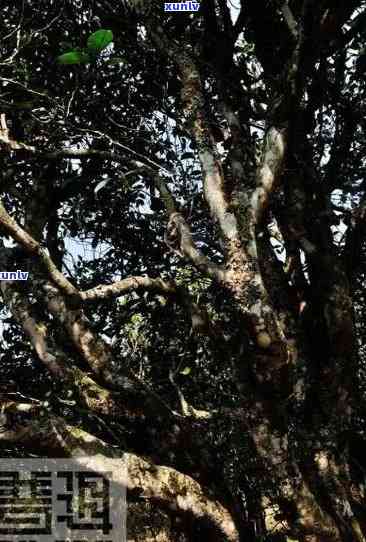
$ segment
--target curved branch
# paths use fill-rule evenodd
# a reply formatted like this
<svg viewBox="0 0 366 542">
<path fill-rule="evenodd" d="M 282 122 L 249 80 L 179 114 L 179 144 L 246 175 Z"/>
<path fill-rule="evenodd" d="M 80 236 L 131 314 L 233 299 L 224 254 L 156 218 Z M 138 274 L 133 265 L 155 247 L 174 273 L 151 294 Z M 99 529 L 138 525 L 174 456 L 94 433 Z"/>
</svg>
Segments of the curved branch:
<svg viewBox="0 0 366 542">
<path fill-rule="evenodd" d="M 26 250 L 25 251 L 31 255 L 36 257 L 47 271 L 50 278 L 62 291 L 69 295 L 77 294 L 77 289 L 72 284 L 57 268 L 47 251 L 10 216 L 1 202 L 0 203 L 0 224 L 9 235 Z"/>
<path fill-rule="evenodd" d="M 213 501 L 199 483 L 190 477 L 170 467 L 156 465 L 136 455 L 127 453 L 126 455 L 128 463 L 129 485 L 130 490 L 143 489 L 143 497 L 161 502 L 170 507 L 175 506 L 179 513 L 191 514 L 196 521 L 207 522 L 215 527 L 215 533 L 210 531 L 211 540 L 225 540 L 229 542 L 239 542 L 239 535 L 231 515 L 217 500 Z"/>
<path fill-rule="evenodd" d="M 157 465 L 132 453 L 125 453 L 81 429 L 69 425 L 61 418 L 54 416 L 44 416 L 0 433 L 0 442 L 14 442 L 47 450 L 59 457 L 65 456 L 76 457 L 83 455 L 94 456 L 100 454 L 107 457 L 123 457 L 127 460 L 128 472 L 128 479 L 127 484 L 130 491 L 137 492 L 142 497 L 163 505 L 183 515 L 190 514 L 197 523 L 207 523 L 214 528 L 214 532 L 210 531 L 210 540 L 220 542 L 223 538 L 228 542 L 239 542 L 239 534 L 229 511 L 216 500 L 211 498 L 205 488 L 189 476 L 169 467 Z"/>
<path fill-rule="evenodd" d="M 169 247 L 180 255 L 184 256 L 190 260 L 196 268 L 204 274 L 214 279 L 220 283 L 224 281 L 225 277 L 225 271 L 222 267 L 215 264 L 197 249 L 193 241 L 191 231 L 182 214 L 176 213 L 171 214 L 167 229 L 166 240 Z"/>
<path fill-rule="evenodd" d="M 94 333 L 87 318 L 81 309 L 73 309 L 67 305 L 67 301 L 57 289 L 49 283 L 44 283 L 42 287 L 45 294 L 45 301 L 51 313 L 64 327 L 69 336 L 72 343 L 96 376 L 103 379 L 104 383 L 112 390 L 119 391 L 131 391 L 136 393 L 136 388 L 142 387 L 154 400 L 154 404 L 170 416 L 176 414 L 156 393 L 130 370 L 126 370 L 124 375 L 118 375 L 111 370 L 113 357 L 113 353 L 109 344 Z M 191 318 L 192 330 L 200 331 L 199 324 L 202 319 L 206 322 L 204 313 L 188 300 L 184 290 L 178 288 L 176 294 L 181 300 L 183 306 Z"/>
<path fill-rule="evenodd" d="M 177 293 L 177 287 L 173 281 L 165 281 L 160 278 L 153 278 L 141 276 L 134 276 L 106 285 L 100 285 L 85 291 L 80 291 L 75 297 L 79 298 L 83 301 L 92 301 L 118 297 L 133 291 L 139 291 L 139 290 L 156 292 L 167 295 L 173 295 Z"/>
<path fill-rule="evenodd" d="M 207 312 L 195 303 L 193 303 L 189 293 L 185 288 L 176 284 L 172 281 L 165 281 L 160 278 L 154 278 L 139 276 L 133 276 L 108 285 L 100 285 L 92 289 L 80 292 L 75 297 L 75 302 L 79 299 L 86 302 L 117 297 L 133 291 L 138 292 L 139 290 L 156 292 L 168 296 L 175 297 L 180 303 L 191 321 L 192 331 L 202 332 L 208 330 L 209 324 Z"/>
<path fill-rule="evenodd" d="M 169 56 L 177 65 L 181 73 L 182 81 L 182 104 L 187 128 L 196 142 L 204 179 L 204 195 L 212 216 L 218 223 L 224 240 L 228 243 L 238 238 L 238 225 L 237 220 L 230 207 L 224 184 L 224 176 L 213 135 L 212 135 L 206 113 L 206 106 L 203 91 L 203 86 L 199 70 L 192 56 L 186 50 L 182 50 L 164 35 L 161 28 L 154 28 L 150 24 L 149 31 L 158 48 Z"/>
<path fill-rule="evenodd" d="M 51 334 L 47 323 L 35 318 L 32 314 L 32 307 L 26 296 L 18 292 L 14 284 L 2 280 L 1 289 L 5 303 L 16 321 L 23 329 L 28 336 L 39 360 L 58 381 L 64 382 L 67 387 L 75 390 L 83 403 L 88 409 L 97 413 L 127 417 L 129 419 L 141 418 L 144 414 L 137 408 L 129 408 L 128 404 L 118 402 L 111 392 L 97 383 L 88 375 L 80 369 L 71 365 L 66 355 L 50 340 Z"/>
<path fill-rule="evenodd" d="M 223 281 L 225 276 L 225 272 L 223 268 L 215 264 L 198 250 L 192 238 L 191 230 L 182 214 L 177 211 L 174 199 L 166 184 L 159 175 L 154 175 L 154 181 L 164 203 L 169 217 L 166 236 L 166 242 L 170 248 L 181 256 L 188 258 L 199 271 L 219 282 Z"/>
<path fill-rule="evenodd" d="M 271 195 L 276 187 L 279 181 L 283 166 L 286 147 L 286 132 L 273 126 L 268 131 L 265 138 L 262 162 L 257 175 L 257 186 L 252 195 L 251 203 L 255 216 L 255 221 L 257 225 L 261 222 L 264 213 L 268 207 Z"/>
</svg>

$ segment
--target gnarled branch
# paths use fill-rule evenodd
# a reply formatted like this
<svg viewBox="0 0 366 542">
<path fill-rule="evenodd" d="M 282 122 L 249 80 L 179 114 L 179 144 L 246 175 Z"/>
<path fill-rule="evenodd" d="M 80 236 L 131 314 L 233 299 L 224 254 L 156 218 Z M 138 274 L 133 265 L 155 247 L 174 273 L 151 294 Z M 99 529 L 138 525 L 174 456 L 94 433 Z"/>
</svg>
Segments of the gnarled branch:
<svg viewBox="0 0 366 542">
<path fill-rule="evenodd" d="M 239 542 L 239 535 L 234 522 L 230 513 L 220 502 L 209 497 L 207 491 L 194 479 L 172 468 L 155 464 L 132 453 L 125 453 L 81 429 L 68 425 L 62 418 L 47 415 L 36 420 L 27 421 L 17 427 L 0 433 L 0 441 L 20 443 L 26 446 L 36 446 L 60 457 L 64 456 L 75 457 L 88 455 L 92 456 L 100 454 L 109 457 L 124 457 L 127 462 L 128 474 L 127 484 L 129 490 L 133 492 L 137 491 L 142 497 L 174 510 L 179 514 L 190 514 L 196 522 L 208 523 L 215 529 L 210 531 L 210 540 L 220 542 L 223 538 L 228 542 Z"/>
</svg>

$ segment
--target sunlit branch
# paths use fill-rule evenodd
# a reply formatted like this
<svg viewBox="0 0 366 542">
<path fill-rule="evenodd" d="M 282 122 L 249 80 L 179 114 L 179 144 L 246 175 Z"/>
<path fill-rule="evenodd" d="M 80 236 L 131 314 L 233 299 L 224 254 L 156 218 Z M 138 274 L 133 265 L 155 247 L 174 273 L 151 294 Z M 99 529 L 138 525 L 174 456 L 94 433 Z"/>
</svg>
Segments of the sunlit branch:
<svg viewBox="0 0 366 542">
<path fill-rule="evenodd" d="M 75 294 L 77 290 L 67 278 L 59 271 L 46 250 L 30 235 L 22 228 L 17 223 L 7 212 L 1 201 L 0 204 L 0 224 L 7 233 L 31 255 L 37 258 L 47 271 L 50 278 L 62 291 L 69 295 Z"/>
</svg>

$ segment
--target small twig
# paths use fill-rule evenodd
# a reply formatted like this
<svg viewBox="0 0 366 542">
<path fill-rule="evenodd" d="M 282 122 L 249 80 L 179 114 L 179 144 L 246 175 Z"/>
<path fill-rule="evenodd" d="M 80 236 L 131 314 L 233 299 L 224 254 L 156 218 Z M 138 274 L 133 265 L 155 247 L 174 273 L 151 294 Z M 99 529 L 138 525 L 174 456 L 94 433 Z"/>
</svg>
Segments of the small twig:
<svg viewBox="0 0 366 542">
<path fill-rule="evenodd" d="M 22 5 L 19 23 L 18 24 L 15 29 L 14 29 L 9 33 L 0 39 L 3 42 L 10 37 L 20 29 L 23 21 L 24 15 L 24 6 L 25 0 L 22 0 Z"/>
<path fill-rule="evenodd" d="M 12 79 L 1 77 L 0 76 L 0 80 L 11 84 L 14 84 L 23 88 L 28 92 L 32 94 L 40 96 L 46 98 L 56 104 L 56 100 L 47 94 L 36 91 L 17 81 Z"/>
<path fill-rule="evenodd" d="M 166 401 L 159 396 L 146 382 L 138 376 L 131 370 L 130 371 L 131 375 L 145 391 L 146 391 L 159 403 L 172 415 L 175 417 L 179 417 L 181 418 L 185 416 L 183 416 L 171 408 Z"/>
<path fill-rule="evenodd" d="M 208 419 L 212 418 L 212 413 L 202 410 L 195 409 L 194 407 L 187 402 L 182 391 L 176 383 L 174 379 L 174 373 L 170 369 L 169 374 L 169 379 L 172 385 L 176 390 L 180 403 L 182 413 L 184 417 L 191 417 L 202 420 L 203 419 Z"/>
<path fill-rule="evenodd" d="M 77 91 L 79 87 L 77 85 L 73 91 L 67 106 L 66 114 L 65 117 L 67 118 L 69 115 L 72 102 L 73 101 Z"/>
<path fill-rule="evenodd" d="M 84 132 L 96 134 L 109 140 L 112 144 L 117 146 L 139 158 L 145 161 L 149 165 L 153 167 L 163 171 L 170 176 L 174 176 L 173 172 L 165 168 L 165 167 L 146 156 L 139 153 L 127 146 L 115 140 L 107 134 L 104 133 L 97 130 L 83 129 L 79 128 L 79 130 Z"/>
<path fill-rule="evenodd" d="M 39 29 L 34 31 L 31 35 L 31 37 L 36 36 L 42 32 L 43 32 L 47 30 L 60 18 L 63 13 L 63 8 L 61 8 L 59 13 L 46 25 L 43 27 Z"/>
</svg>

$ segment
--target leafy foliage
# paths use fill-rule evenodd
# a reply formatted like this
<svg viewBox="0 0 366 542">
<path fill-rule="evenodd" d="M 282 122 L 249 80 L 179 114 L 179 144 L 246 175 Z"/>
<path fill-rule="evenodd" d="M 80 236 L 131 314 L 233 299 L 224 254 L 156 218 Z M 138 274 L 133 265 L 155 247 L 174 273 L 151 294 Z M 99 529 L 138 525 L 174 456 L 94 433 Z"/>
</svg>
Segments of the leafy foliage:
<svg viewBox="0 0 366 542">
<path fill-rule="evenodd" d="M 113 42 L 113 32 L 110 30 L 100 29 L 89 36 L 87 40 L 87 48 L 84 50 L 72 50 L 61 55 L 57 59 L 58 63 L 63 65 L 86 64 L 96 60 L 99 54 Z"/>
<path fill-rule="evenodd" d="M 86 52 L 80 51 L 78 51 L 74 50 L 76 51 L 71 51 L 67 53 L 65 53 L 59 56 L 58 59 L 59 64 L 71 65 L 74 64 L 84 64 L 90 62 L 90 57 Z"/>
<path fill-rule="evenodd" d="M 41 242 L 66 277 L 82 291 L 140 274 L 172 280 L 189 292 L 193 303 L 205 307 L 214 331 L 209 335 L 193 333 L 186 309 L 175 299 L 149 292 L 133 292 L 82 307 L 93 334 L 104 339 L 113 354 L 113 370 L 116 375 L 135 374 L 149 414 L 155 414 L 152 397 L 159 398 L 168 412 L 181 413 L 180 391 L 188 404 L 203 412 L 248 411 L 256 389 L 254 370 L 250 362 L 255 345 L 247 339 L 246 327 L 226 290 L 200 274 L 188 260 L 167 246 L 166 229 L 168 219 L 162 198 L 141 164 L 155 165 L 190 227 L 196 246 L 217 265 L 228 256 L 205 201 L 199 146 L 188 129 L 181 75 L 173 58 L 157 48 L 136 13 L 108 9 L 108 2 L 66 1 L 61 11 L 56 2 L 26 0 L 4 4 L 1 23 L 0 110 L 5 114 L 12 139 L 37 149 L 38 155 L 15 149 L 1 154 L 0 194 L 8 212 Z M 364 37 L 358 32 L 342 50 L 334 47 L 339 36 L 320 37 L 320 16 L 306 23 L 307 62 L 304 77 L 308 90 L 295 115 L 301 142 L 296 150 L 298 161 L 286 164 L 285 173 L 295 172 L 289 182 L 276 190 L 265 220 L 288 233 L 288 243 L 274 232 L 271 241 L 294 297 L 294 318 L 301 329 L 304 355 L 312 355 L 312 372 L 306 385 L 316 386 L 317 373 L 327 360 L 323 310 L 309 312 L 327 293 L 316 258 L 310 260 L 301 244 L 306 231 L 312 247 L 332 240 L 332 255 L 321 250 L 314 253 L 349 261 L 358 343 L 352 434 L 364 439 L 366 410 L 365 361 L 366 328 L 364 322 L 366 266 L 364 228 L 351 254 L 345 252 L 348 236 L 354 231 L 365 196 L 365 116 Z M 184 419 L 185 436 L 168 441 L 169 423 L 162 422 L 159 415 L 132 421 L 101 415 L 98 420 L 80 407 L 78 393 L 56 382 L 40 362 L 27 334 L 4 304 L 0 332 L 1 393 L 7 398 L 28 392 L 36 400 L 48 402 L 50 411 L 114 444 L 122 442 L 125 449 L 158 458 L 160 464 L 171 465 L 213 487 L 241 518 L 249 518 L 244 527 L 246 540 L 274 540 L 263 525 L 262 502 L 279 492 L 278 484 L 268 477 L 241 418 L 216 416 L 211 420 Z M 258 159 L 271 108 L 283 87 L 278 82 L 282 69 L 290 64 L 293 40 L 275 1 L 245 2 L 235 49 L 228 46 L 225 38 L 236 33 L 219 27 L 226 23 L 203 5 L 199 15 L 152 13 L 154 28 L 162 28 L 171 43 L 187 44 L 197 57 L 204 86 L 205 113 L 218 142 L 217 147 L 231 198 L 232 163 L 238 163 L 236 145 L 244 148 L 243 175 L 250 186 L 260 164 Z M 31 273 L 32 281 L 23 288 L 35 319 L 46 325 L 50 344 L 61 348 L 72 364 L 90 375 L 90 368 L 46 306 L 41 285 L 45 272 L 21 251 L 13 264 Z M 304 379 L 299 367 L 297 392 L 286 398 L 285 410 L 290 412 L 288 432 L 292 453 L 306 465 L 310 438 L 304 437 L 309 414 L 298 401 Z M 289 205 L 289 190 L 300 179 L 306 187 L 303 221 Z M 237 142 L 235 128 L 229 125 L 224 113 L 228 104 L 247 129 L 246 140 Z M 48 159 L 61 149 L 91 152 L 87 157 Z M 25 453 L 20 447 L 3 445 L 2 453 L 9 456 Z M 296 17 L 301 17 L 300 2 L 290 2 Z M 6 246 L 11 246 L 10 236 L 0 232 Z M 328 413 L 314 414 L 310 426 Z M 242 393 L 245 386 L 253 388 L 253 396 Z M 296 259 L 300 262 L 299 275 L 292 267 Z M 276 275 L 269 275 L 269 287 L 277 281 Z M 348 6 L 356 17 L 361 7 Z M 269 405 L 273 398 L 271 390 L 266 390 Z M 356 478 L 363 484 L 361 469 Z M 268 239 L 265 230 L 259 239 Z"/>
<path fill-rule="evenodd" d="M 87 47 L 88 51 L 92 54 L 98 54 L 110 44 L 113 40 L 113 32 L 110 30 L 100 29 L 89 36 L 87 40 Z"/>
</svg>

